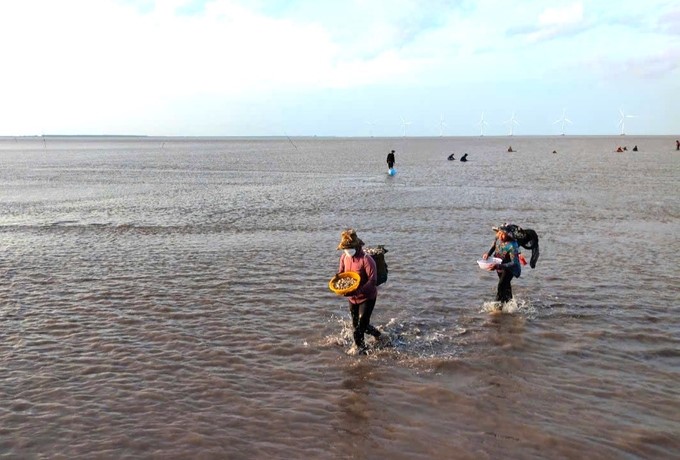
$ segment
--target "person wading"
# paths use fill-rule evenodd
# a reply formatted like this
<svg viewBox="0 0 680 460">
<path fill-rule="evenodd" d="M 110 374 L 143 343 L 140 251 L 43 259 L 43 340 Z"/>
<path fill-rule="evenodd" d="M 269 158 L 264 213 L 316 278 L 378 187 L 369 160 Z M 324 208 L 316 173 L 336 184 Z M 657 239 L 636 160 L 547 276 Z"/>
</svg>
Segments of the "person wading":
<svg viewBox="0 0 680 460">
<path fill-rule="evenodd" d="M 505 224 L 497 227 L 492 228 L 496 233 L 496 238 L 490 249 L 481 256 L 485 260 L 492 255 L 502 260 L 502 262 L 491 266 L 488 270 L 496 270 L 499 278 L 495 300 L 503 304 L 513 299 L 511 283 L 513 277 L 519 277 L 521 273 L 521 266 L 519 256 L 519 248 L 518 244 L 509 228 Z"/>
<path fill-rule="evenodd" d="M 358 353 L 366 353 L 366 347 L 363 335 L 367 333 L 379 340 L 381 333 L 369 323 L 377 298 L 377 273 L 376 264 L 372 257 L 363 251 L 364 242 L 358 238 L 355 230 L 349 229 L 341 232 L 341 239 L 337 249 L 342 251 L 339 262 L 338 273 L 352 271 L 360 274 L 361 280 L 357 289 L 345 295 L 348 299 L 350 312 L 352 320 L 354 344 Z"/>
<path fill-rule="evenodd" d="M 388 169 L 392 169 L 396 161 L 395 160 L 395 151 L 393 150 L 392 149 L 390 153 L 388 153 L 386 161 L 388 166 Z"/>
</svg>

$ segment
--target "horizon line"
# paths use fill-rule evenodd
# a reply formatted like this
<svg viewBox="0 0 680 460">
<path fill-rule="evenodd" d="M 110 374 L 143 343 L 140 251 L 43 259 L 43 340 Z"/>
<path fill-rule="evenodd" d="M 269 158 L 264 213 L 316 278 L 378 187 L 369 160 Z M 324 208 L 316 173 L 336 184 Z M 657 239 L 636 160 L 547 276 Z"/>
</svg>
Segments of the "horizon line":
<svg viewBox="0 0 680 460">
<path fill-rule="evenodd" d="M 532 134 L 510 135 L 506 134 L 490 135 L 481 135 L 477 134 L 463 135 L 412 135 L 406 136 L 400 135 L 372 136 L 362 135 L 313 135 L 303 134 L 297 135 L 281 134 L 259 135 L 186 135 L 178 134 L 174 135 L 136 134 L 44 134 L 22 135 L 0 135 L 0 140 L 32 139 L 67 138 L 138 138 L 142 139 L 165 138 L 179 138 L 183 139 L 214 138 L 221 139 L 236 138 L 335 138 L 378 139 L 426 139 L 433 138 L 437 139 L 448 138 L 497 138 L 508 139 L 528 137 L 556 137 L 560 138 L 575 137 L 615 137 L 619 138 L 636 137 L 676 137 L 680 134 L 622 134 L 618 133 L 606 134 L 551 134 Z"/>
</svg>

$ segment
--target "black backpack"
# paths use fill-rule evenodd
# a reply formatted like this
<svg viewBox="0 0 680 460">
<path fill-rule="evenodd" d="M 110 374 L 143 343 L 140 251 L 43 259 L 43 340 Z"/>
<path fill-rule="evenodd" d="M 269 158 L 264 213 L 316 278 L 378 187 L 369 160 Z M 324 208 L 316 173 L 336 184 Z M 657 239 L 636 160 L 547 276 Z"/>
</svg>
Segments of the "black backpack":
<svg viewBox="0 0 680 460">
<path fill-rule="evenodd" d="M 532 229 L 524 229 L 519 226 L 512 224 L 507 224 L 506 226 L 515 240 L 517 241 L 518 245 L 526 249 L 530 249 L 532 253 L 530 261 L 530 267 L 534 269 L 540 254 L 539 249 L 539 239 L 537 233 Z"/>
<path fill-rule="evenodd" d="M 389 251 L 382 245 L 378 245 L 377 247 L 369 248 L 364 248 L 364 252 L 372 257 L 376 264 L 377 275 L 377 279 L 376 284 L 380 285 L 386 282 L 388 277 L 388 267 L 385 260 L 385 253 Z"/>
</svg>

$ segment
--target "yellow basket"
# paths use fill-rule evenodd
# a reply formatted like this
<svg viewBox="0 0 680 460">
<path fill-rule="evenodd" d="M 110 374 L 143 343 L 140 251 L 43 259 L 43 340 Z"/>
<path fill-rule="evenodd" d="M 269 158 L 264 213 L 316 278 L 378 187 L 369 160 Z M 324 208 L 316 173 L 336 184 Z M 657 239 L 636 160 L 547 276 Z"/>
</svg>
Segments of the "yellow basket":
<svg viewBox="0 0 680 460">
<path fill-rule="evenodd" d="M 347 271 L 336 275 L 329 281 L 328 286 L 331 291 L 338 295 L 344 295 L 349 293 L 357 289 L 360 283 L 360 274 L 356 272 L 351 271 Z M 351 286 L 343 289 L 338 289 L 333 285 L 339 278 L 350 278 L 354 280 Z"/>
</svg>

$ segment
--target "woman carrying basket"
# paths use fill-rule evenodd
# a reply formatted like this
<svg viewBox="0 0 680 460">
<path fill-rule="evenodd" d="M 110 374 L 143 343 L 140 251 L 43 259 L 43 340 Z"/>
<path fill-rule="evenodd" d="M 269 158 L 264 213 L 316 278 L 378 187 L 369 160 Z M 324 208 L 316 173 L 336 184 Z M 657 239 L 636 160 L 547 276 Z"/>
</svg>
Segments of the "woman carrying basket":
<svg viewBox="0 0 680 460">
<path fill-rule="evenodd" d="M 358 353 L 366 354 L 366 347 L 363 334 L 368 333 L 378 340 L 382 333 L 370 324 L 370 318 L 377 299 L 377 273 L 375 261 L 363 251 L 364 242 L 358 238 L 355 230 L 349 229 L 341 233 L 341 241 L 336 249 L 344 251 L 340 256 L 338 272 L 352 271 L 360 274 L 361 280 L 358 289 L 344 295 L 348 298 L 353 328 L 353 338 Z"/>
</svg>

